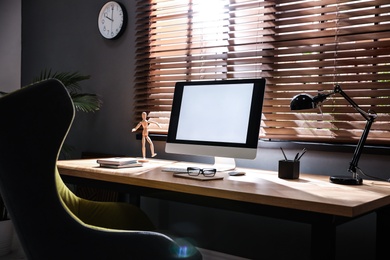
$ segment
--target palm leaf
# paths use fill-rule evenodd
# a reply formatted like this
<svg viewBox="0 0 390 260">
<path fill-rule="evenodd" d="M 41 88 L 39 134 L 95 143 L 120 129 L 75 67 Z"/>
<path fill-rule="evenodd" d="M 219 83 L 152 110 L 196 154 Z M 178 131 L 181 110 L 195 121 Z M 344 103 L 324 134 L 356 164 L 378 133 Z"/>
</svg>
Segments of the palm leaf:
<svg viewBox="0 0 390 260">
<path fill-rule="evenodd" d="M 94 112 L 100 109 L 102 103 L 100 99 L 95 95 L 91 94 L 77 94 L 71 93 L 71 96 L 75 107 L 77 111 L 90 112 Z"/>
<path fill-rule="evenodd" d="M 79 84 L 79 82 L 85 80 L 90 79 L 90 75 L 82 75 L 77 72 L 54 72 L 53 74 L 51 70 L 46 70 L 46 69 L 42 71 L 41 70 L 40 76 L 34 79 L 34 82 L 40 81 L 51 78 L 55 78 L 61 81 L 67 89 L 69 93 L 77 92 L 81 90 L 81 88 Z"/>
<path fill-rule="evenodd" d="M 52 72 L 50 68 L 49 70 L 45 69 L 40 73 L 39 77 L 34 78 L 33 82 L 38 82 L 47 79 L 53 78 L 57 79 L 63 83 L 71 97 L 75 107 L 76 111 L 89 112 L 94 112 L 100 109 L 102 102 L 97 95 L 88 93 L 81 93 L 81 87 L 78 82 L 90 79 L 90 75 L 82 75 L 77 72 Z M 63 144 L 61 151 L 61 155 L 65 158 L 70 158 L 70 153 L 73 149 L 73 147 Z"/>
<path fill-rule="evenodd" d="M 99 110 L 102 104 L 101 100 L 94 94 L 86 93 L 78 93 L 81 91 L 81 87 L 78 82 L 90 79 L 90 75 L 83 75 L 77 72 L 54 72 L 54 74 L 50 68 L 49 70 L 45 69 L 40 73 L 39 77 L 34 78 L 33 82 L 36 82 L 51 78 L 57 79 L 63 83 L 70 95 L 77 111 L 89 112 L 93 112 Z"/>
</svg>

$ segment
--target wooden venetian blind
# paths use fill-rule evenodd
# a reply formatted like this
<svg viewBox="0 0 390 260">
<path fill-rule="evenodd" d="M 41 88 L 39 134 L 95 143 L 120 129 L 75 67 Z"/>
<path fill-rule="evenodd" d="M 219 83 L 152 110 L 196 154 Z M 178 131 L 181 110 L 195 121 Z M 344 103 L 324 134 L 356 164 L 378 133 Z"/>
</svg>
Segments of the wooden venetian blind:
<svg viewBox="0 0 390 260">
<path fill-rule="evenodd" d="M 240 78 L 265 78 L 267 82 L 260 137 L 269 139 L 337 142 L 353 142 L 361 136 L 366 120 L 350 106 L 346 100 L 337 94 L 325 102 L 320 110 L 291 111 L 289 105 L 292 97 L 303 92 L 314 95 L 321 91 L 332 91 L 334 83 L 338 83 L 347 94 L 365 110 L 372 109 L 379 115 L 373 126 L 367 141 L 373 143 L 390 144 L 390 101 L 390 5 L 387 0 L 304 0 L 300 1 L 282 0 L 258 1 L 248 0 L 139 0 L 137 6 L 136 48 L 135 115 L 139 121 L 141 112 L 146 111 L 151 119 L 160 122 L 163 128 L 154 131 L 167 133 L 168 124 L 175 81 L 214 80 Z"/>
</svg>

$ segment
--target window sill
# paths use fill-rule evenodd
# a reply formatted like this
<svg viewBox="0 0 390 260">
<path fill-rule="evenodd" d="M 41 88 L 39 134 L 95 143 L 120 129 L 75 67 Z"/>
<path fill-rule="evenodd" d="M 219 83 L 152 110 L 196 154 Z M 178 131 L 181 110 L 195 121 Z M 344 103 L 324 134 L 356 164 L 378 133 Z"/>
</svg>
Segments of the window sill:
<svg viewBox="0 0 390 260">
<path fill-rule="evenodd" d="M 302 142 L 294 141 L 274 140 L 270 140 L 260 139 L 258 143 L 258 148 L 277 148 L 281 147 L 285 149 L 295 149 L 299 150 L 305 148 L 308 150 L 318 151 L 335 152 L 344 152 L 353 153 L 355 149 L 357 144 L 344 144 L 336 143 L 338 144 L 328 143 Z M 368 154 L 373 154 L 390 155 L 390 146 L 370 145 L 365 145 L 363 153 Z M 149 134 L 149 137 L 154 141 L 161 141 L 166 142 L 167 136 L 164 134 Z M 142 136 L 140 133 L 136 135 L 137 140 L 141 140 Z"/>
</svg>

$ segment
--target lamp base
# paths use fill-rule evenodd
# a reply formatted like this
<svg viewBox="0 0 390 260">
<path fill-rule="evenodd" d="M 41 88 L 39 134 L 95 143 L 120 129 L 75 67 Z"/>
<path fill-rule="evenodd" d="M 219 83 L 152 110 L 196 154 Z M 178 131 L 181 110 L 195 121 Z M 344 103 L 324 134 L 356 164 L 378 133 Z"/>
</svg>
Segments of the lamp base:
<svg viewBox="0 0 390 260">
<path fill-rule="evenodd" d="M 362 185 L 363 181 L 361 178 L 354 178 L 343 176 L 331 176 L 330 178 L 330 182 L 332 183 L 346 185 Z"/>
</svg>

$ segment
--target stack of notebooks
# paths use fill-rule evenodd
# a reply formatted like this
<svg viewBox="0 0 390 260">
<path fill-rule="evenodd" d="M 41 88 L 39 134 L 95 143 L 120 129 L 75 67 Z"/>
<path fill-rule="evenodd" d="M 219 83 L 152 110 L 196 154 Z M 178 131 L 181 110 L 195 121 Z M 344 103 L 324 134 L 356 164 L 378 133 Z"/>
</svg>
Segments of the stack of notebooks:
<svg viewBox="0 0 390 260">
<path fill-rule="evenodd" d="M 99 159 L 98 158 L 97 163 L 100 164 L 100 167 L 113 168 L 123 168 L 138 167 L 142 166 L 142 163 L 139 163 L 137 159 L 136 158 L 124 157 L 116 157 L 112 158 L 109 158 Z"/>
</svg>

